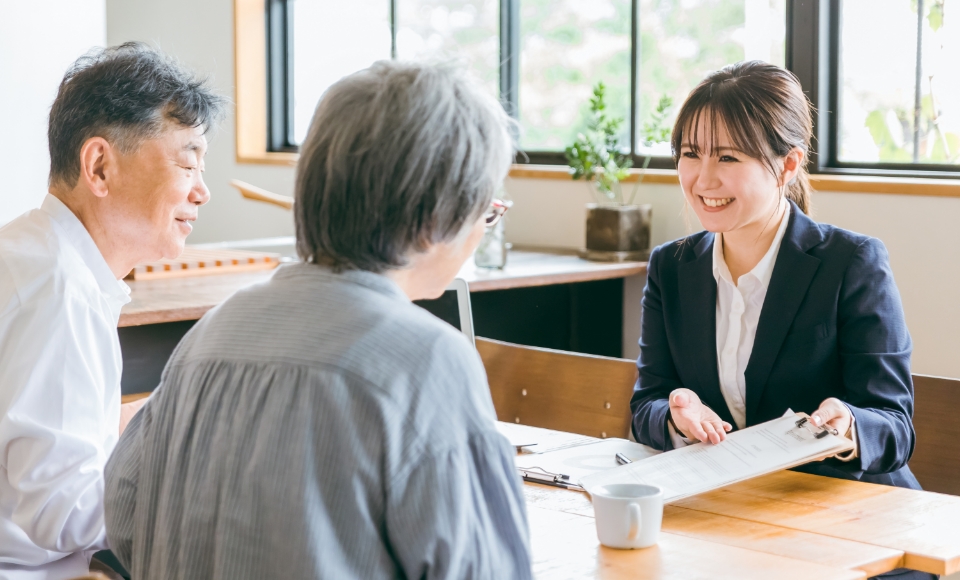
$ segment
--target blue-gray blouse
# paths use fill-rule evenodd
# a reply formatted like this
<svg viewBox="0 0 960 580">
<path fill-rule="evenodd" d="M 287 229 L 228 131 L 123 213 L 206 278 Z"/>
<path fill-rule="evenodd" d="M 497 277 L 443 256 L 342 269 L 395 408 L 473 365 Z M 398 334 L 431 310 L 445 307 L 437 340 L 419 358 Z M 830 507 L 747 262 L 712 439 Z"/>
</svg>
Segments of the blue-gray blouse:
<svg viewBox="0 0 960 580">
<path fill-rule="evenodd" d="M 495 415 L 481 360 L 463 335 L 413 304 L 389 278 L 366 272 L 335 273 L 314 264 L 284 265 L 268 282 L 243 290 L 206 315 L 183 340 L 166 367 L 160 387 L 124 433 L 106 468 L 106 516 L 108 540 L 119 559 L 137 579 L 388 578 L 530 578 L 531 566 L 524 500 L 509 444 L 495 429 Z"/>
</svg>

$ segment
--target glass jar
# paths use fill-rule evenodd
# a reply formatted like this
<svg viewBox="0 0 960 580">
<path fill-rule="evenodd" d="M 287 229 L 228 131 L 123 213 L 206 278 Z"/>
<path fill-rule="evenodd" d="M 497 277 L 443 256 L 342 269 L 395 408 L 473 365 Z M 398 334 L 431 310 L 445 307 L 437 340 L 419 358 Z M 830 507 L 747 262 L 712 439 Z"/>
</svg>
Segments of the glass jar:
<svg viewBox="0 0 960 580">
<path fill-rule="evenodd" d="M 503 269 L 506 264 L 508 250 L 510 245 L 505 242 L 505 237 L 504 228 L 505 220 L 501 219 L 494 226 L 487 229 L 483 237 L 474 254 L 474 260 L 477 267 L 493 269 Z"/>
</svg>

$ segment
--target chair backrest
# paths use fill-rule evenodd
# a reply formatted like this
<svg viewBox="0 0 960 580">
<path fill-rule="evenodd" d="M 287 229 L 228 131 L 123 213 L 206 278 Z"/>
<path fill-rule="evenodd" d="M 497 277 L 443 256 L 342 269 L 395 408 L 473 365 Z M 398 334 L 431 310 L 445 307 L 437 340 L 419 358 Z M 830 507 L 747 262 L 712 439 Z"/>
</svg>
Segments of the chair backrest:
<svg viewBox="0 0 960 580">
<path fill-rule="evenodd" d="M 476 338 L 476 345 L 485 366 L 498 420 L 598 437 L 628 437 L 630 426 L 629 404 L 637 374 L 636 362 L 631 360 L 589 355 L 524 346 L 486 339 Z"/>
<path fill-rule="evenodd" d="M 960 380 L 914 374 L 915 406 L 913 421 L 916 433 L 916 446 L 909 464 L 924 490 L 960 495 L 960 423 L 957 419 L 957 413 L 960 409 Z"/>
</svg>

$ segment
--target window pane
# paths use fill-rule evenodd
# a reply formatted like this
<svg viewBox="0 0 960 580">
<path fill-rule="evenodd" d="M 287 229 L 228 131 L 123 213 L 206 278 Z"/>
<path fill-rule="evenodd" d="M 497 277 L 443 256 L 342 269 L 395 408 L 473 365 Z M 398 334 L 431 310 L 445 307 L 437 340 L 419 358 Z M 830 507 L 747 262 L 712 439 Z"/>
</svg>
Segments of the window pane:
<svg viewBox="0 0 960 580">
<path fill-rule="evenodd" d="M 608 110 L 625 119 L 620 142 L 628 149 L 630 90 L 630 0 L 521 0 L 521 75 L 519 99 L 522 148 L 530 150 L 561 150 L 585 127 L 588 102 L 593 85 L 601 80 L 608 86 Z M 786 0 L 640 0 L 639 85 L 637 151 L 669 155 L 669 145 L 663 142 L 647 148 L 643 129 L 663 96 L 671 97 L 673 104 L 663 125 L 670 126 L 683 99 L 707 73 L 744 59 L 759 59 L 783 66 L 785 58 Z"/>
<path fill-rule="evenodd" d="M 452 60 L 462 63 L 472 71 L 491 92 L 495 96 L 499 95 L 499 0 L 398 0 L 397 41 L 398 58 L 414 60 Z"/>
<path fill-rule="evenodd" d="M 625 119 L 621 142 L 627 146 L 629 132 L 631 20 L 631 0 L 520 0 L 520 60 L 519 117 L 522 128 L 520 145 L 525 150 L 562 150 L 573 141 L 577 133 L 585 128 L 589 101 L 594 83 L 602 80 L 606 84 L 608 112 Z"/>
<path fill-rule="evenodd" d="M 960 159 L 960 70 L 956 64 L 960 58 L 960 21 L 952 11 L 944 15 L 944 0 L 925 0 L 923 13 L 920 88 L 920 124 L 915 123 L 917 76 L 917 2 L 909 0 L 872 0 L 868 2 L 842 2 L 841 24 L 838 161 L 866 163 L 915 163 L 956 164 Z"/>
<path fill-rule="evenodd" d="M 786 0 L 640 0 L 640 52 L 638 129 L 648 122 L 662 96 L 669 96 L 673 102 L 665 125 L 671 127 L 680 106 L 691 90 L 710 72 L 742 60 L 763 60 L 783 67 L 785 60 Z M 644 135 L 638 131 L 637 152 L 670 155 L 669 143 L 661 143 L 648 147 L 644 145 Z"/>
<path fill-rule="evenodd" d="M 323 92 L 340 78 L 369 66 L 375 61 L 390 58 L 391 38 L 389 14 L 389 0 L 351 0 L 347 2 L 333 2 L 321 0 L 290 0 L 293 40 L 293 74 L 294 96 L 293 118 L 295 143 L 301 143 L 305 137 L 317 103 Z"/>
</svg>

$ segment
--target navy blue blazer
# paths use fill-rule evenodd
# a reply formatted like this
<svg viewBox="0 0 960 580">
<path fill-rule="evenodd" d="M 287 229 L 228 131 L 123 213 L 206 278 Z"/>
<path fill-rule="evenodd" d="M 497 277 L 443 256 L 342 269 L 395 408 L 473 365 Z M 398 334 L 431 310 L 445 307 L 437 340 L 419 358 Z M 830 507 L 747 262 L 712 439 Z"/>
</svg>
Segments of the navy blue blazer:
<svg viewBox="0 0 960 580">
<path fill-rule="evenodd" d="M 859 457 L 847 463 L 832 459 L 797 468 L 810 473 L 919 489 L 919 484 L 906 465 L 914 450 L 913 391 L 910 364 L 912 345 L 885 247 L 879 240 L 812 221 L 793 205 L 760 315 L 754 347 L 745 372 L 747 426 L 761 423 L 781 416 L 789 409 L 811 413 L 828 397 L 837 397 L 849 406 L 855 418 L 859 442 Z M 721 392 L 717 365 L 716 322 L 717 284 L 712 270 L 713 233 L 703 232 L 658 247 L 651 253 L 643 299 L 638 381 L 631 402 L 634 434 L 640 442 L 665 451 L 672 448 L 667 426 L 669 392 L 681 386 L 692 390 L 725 421 L 736 427 Z"/>
</svg>

